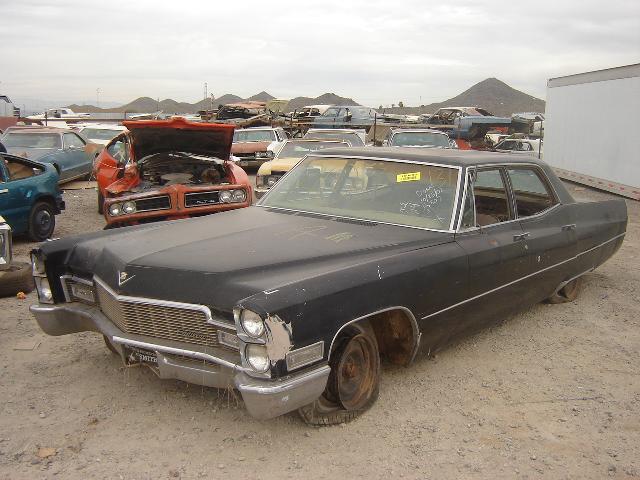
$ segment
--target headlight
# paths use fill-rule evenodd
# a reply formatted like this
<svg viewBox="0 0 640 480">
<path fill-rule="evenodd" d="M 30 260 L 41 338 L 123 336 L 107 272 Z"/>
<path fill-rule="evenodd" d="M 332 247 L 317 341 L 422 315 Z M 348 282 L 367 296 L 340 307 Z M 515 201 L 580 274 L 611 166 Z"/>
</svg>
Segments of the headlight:
<svg viewBox="0 0 640 480">
<path fill-rule="evenodd" d="M 45 267 L 43 259 L 39 256 L 35 254 L 31 254 L 31 256 L 32 270 L 34 275 L 44 275 L 45 273 Z"/>
<path fill-rule="evenodd" d="M 126 201 L 122 206 L 122 212 L 125 214 L 130 214 L 135 213 L 136 209 L 136 203 L 133 201 Z"/>
<path fill-rule="evenodd" d="M 224 190 L 220 192 L 219 197 L 219 201 L 222 203 L 228 203 L 230 202 L 232 198 L 232 194 L 230 190 Z"/>
<path fill-rule="evenodd" d="M 250 367 L 260 373 L 265 372 L 269 369 L 270 365 L 270 361 L 268 355 L 266 347 L 262 345 L 252 344 L 247 344 L 245 351 L 245 358 Z"/>
<path fill-rule="evenodd" d="M 118 203 L 115 203 L 109 206 L 109 214 L 112 216 L 118 216 L 122 214 L 122 204 Z"/>
<path fill-rule="evenodd" d="M 245 191 L 240 189 L 241 190 L 234 190 L 232 193 L 232 201 L 236 203 L 241 203 L 246 201 L 247 197 L 246 193 Z"/>
<path fill-rule="evenodd" d="M 248 310 L 243 310 L 240 317 L 240 323 L 242 328 L 247 335 L 254 338 L 258 338 L 262 336 L 265 330 L 264 322 L 260 316 L 256 313 L 252 311 Z"/>
<path fill-rule="evenodd" d="M 53 303 L 53 296 L 51 288 L 47 278 L 45 277 L 35 277 L 36 285 L 39 298 L 40 302 L 45 303 Z"/>
</svg>

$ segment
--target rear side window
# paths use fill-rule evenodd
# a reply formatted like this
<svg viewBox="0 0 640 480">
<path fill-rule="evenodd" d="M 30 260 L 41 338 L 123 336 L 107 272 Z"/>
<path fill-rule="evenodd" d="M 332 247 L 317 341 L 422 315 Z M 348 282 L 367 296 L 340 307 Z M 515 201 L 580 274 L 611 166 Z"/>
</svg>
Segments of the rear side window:
<svg viewBox="0 0 640 480">
<path fill-rule="evenodd" d="M 477 226 L 484 226 L 506 221 L 510 219 L 508 194 L 499 168 L 498 169 L 479 170 L 474 184 L 473 193 L 475 204 Z"/>
<path fill-rule="evenodd" d="M 84 143 L 76 134 L 70 133 L 65 133 L 64 135 L 64 139 L 65 147 L 73 147 L 80 148 L 84 147 Z"/>
<path fill-rule="evenodd" d="M 509 169 L 508 172 L 515 198 L 518 217 L 525 217 L 537 214 L 549 208 L 557 203 L 555 197 L 549 188 L 547 183 L 543 180 L 538 171 L 534 169 L 522 168 L 516 169 Z"/>
</svg>

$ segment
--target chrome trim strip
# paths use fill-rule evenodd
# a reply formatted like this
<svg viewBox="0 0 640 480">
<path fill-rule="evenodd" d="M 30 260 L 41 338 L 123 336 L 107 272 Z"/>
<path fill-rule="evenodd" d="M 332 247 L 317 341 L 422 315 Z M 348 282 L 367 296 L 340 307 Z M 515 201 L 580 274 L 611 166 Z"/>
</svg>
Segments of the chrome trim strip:
<svg viewBox="0 0 640 480">
<path fill-rule="evenodd" d="M 112 342 L 127 346 L 140 348 L 158 352 L 184 356 L 217 364 L 235 371 L 240 371 L 248 373 L 253 373 L 242 366 L 215 356 L 209 354 L 172 347 L 164 346 L 125 338 L 117 336 L 110 337 Z"/>
<path fill-rule="evenodd" d="M 421 318 L 423 320 L 424 320 L 457 307 L 484 296 L 495 292 L 504 288 L 541 273 L 574 260 L 583 255 L 603 246 L 608 243 L 626 235 L 626 231 L 615 236 L 608 240 L 600 244 L 563 261 L 547 267 L 510 282 L 457 303 Z M 577 276 L 583 275 L 581 274 Z"/>
<path fill-rule="evenodd" d="M 118 294 L 103 281 L 98 277 L 94 275 L 94 281 L 102 287 L 118 301 L 141 304 L 162 306 L 166 307 L 190 310 L 199 311 L 205 315 L 207 323 L 221 327 L 235 329 L 235 324 L 218 317 L 213 317 L 210 310 L 207 306 L 199 304 L 191 304 L 187 303 L 141 297 L 133 297 Z"/>
<path fill-rule="evenodd" d="M 356 159 L 378 161 L 376 160 L 400 163 L 422 165 L 454 169 L 458 171 L 458 178 L 456 182 L 456 193 L 452 203 L 453 205 L 449 230 L 444 230 L 378 221 L 353 217 L 349 217 L 313 212 L 262 205 L 264 200 L 274 188 L 267 189 L 267 193 L 253 206 L 274 209 L 285 211 L 296 212 L 354 220 L 366 222 L 431 231 L 451 233 L 455 233 L 454 226 L 456 218 L 456 208 L 458 204 L 460 189 L 460 182 L 461 174 L 464 168 L 462 166 L 441 164 L 429 162 L 423 162 L 382 157 L 357 156 L 347 155 L 322 155 L 321 151 L 308 154 L 302 158 L 287 172 L 283 175 L 277 183 L 279 183 L 288 175 L 293 171 L 296 166 L 309 157 L 347 159 Z"/>
<path fill-rule="evenodd" d="M 402 306 L 394 306 L 375 311 L 354 319 L 341 326 L 332 339 L 328 352 L 328 358 L 330 358 L 336 338 L 343 329 L 349 325 L 381 313 L 396 310 L 401 310 L 407 314 L 411 322 L 415 341 L 414 347 L 411 358 L 411 362 L 417 353 L 420 342 L 421 333 L 416 319 L 412 311 L 406 307 Z"/>
</svg>

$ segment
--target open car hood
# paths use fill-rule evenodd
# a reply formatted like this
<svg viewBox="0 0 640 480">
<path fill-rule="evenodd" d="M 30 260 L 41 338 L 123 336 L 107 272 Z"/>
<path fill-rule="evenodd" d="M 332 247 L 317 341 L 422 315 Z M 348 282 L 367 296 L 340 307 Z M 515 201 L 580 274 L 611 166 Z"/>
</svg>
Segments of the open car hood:
<svg viewBox="0 0 640 480">
<path fill-rule="evenodd" d="M 180 117 L 167 120 L 126 121 L 122 124 L 128 128 L 136 161 L 150 155 L 167 152 L 184 152 L 207 156 L 213 156 L 226 161 L 229 157 L 233 139 L 234 125 L 190 122 Z"/>
</svg>

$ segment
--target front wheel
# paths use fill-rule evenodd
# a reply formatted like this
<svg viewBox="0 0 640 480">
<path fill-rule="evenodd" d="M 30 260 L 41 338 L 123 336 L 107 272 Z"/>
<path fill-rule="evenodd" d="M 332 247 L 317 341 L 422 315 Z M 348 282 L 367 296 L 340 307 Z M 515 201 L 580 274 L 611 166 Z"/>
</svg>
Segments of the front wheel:
<svg viewBox="0 0 640 480">
<path fill-rule="evenodd" d="M 55 214 L 52 206 L 46 202 L 37 202 L 33 207 L 30 214 L 28 235 L 31 240 L 36 241 L 43 241 L 51 237 L 55 228 Z"/>
<path fill-rule="evenodd" d="M 347 327 L 346 331 L 336 340 L 336 346 L 331 355 L 329 363 L 331 370 L 325 390 L 320 398 L 314 402 L 299 409 L 300 415 L 307 424 L 316 425 L 332 425 L 351 421 L 369 408 L 376 401 L 379 391 L 380 367 L 380 358 L 378 346 L 374 331 L 367 322 Z"/>
</svg>

